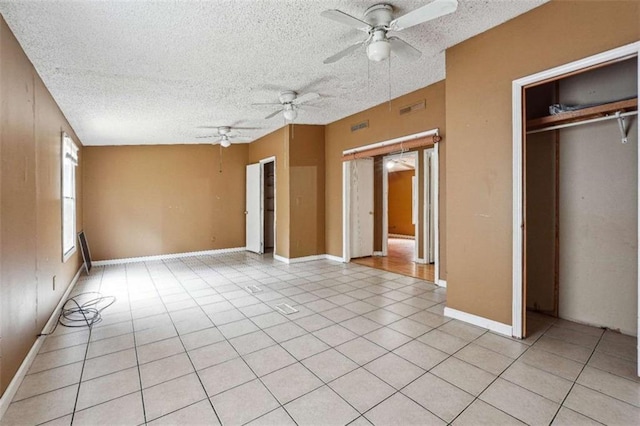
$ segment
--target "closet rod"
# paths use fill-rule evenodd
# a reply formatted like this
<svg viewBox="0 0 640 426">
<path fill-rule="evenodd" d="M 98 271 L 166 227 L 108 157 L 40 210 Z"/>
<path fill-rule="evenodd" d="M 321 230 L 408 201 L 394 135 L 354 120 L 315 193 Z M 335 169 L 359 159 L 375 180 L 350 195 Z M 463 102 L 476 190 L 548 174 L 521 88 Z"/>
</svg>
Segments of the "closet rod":
<svg viewBox="0 0 640 426">
<path fill-rule="evenodd" d="M 551 126 L 535 130 L 527 131 L 526 134 L 532 134 L 539 133 L 551 130 L 555 130 L 570 127 L 596 122 L 627 117 L 628 116 L 637 115 L 639 111 L 631 111 L 629 112 L 622 113 L 619 115 L 611 115 L 603 117 L 595 118 L 582 121 Z"/>
</svg>

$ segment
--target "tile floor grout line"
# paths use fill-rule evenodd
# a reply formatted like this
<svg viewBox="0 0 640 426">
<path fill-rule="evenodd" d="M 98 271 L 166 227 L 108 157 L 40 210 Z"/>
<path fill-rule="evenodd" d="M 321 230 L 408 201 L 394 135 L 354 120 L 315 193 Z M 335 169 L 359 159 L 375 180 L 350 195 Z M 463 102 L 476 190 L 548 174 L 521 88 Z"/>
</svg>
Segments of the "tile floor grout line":
<svg viewBox="0 0 640 426">
<path fill-rule="evenodd" d="M 359 367 L 355 369 L 350 371 L 339 377 L 335 378 L 329 382 L 328 383 L 323 380 L 319 377 L 312 371 L 307 368 L 302 362 L 304 360 L 299 360 L 294 356 L 287 351 L 287 349 L 282 346 L 281 343 L 295 339 L 295 338 L 305 336 L 303 335 L 301 336 L 297 336 L 293 338 L 280 342 L 274 340 L 277 346 L 278 345 L 279 346 L 288 353 L 299 363 L 305 368 L 309 371 L 315 376 L 322 382 L 324 386 L 327 386 L 343 400 L 353 408 L 362 416 L 365 414 L 361 412 L 354 407 L 333 389 L 329 384 L 330 383 L 360 368 L 364 369 L 371 374 L 372 374 L 377 378 L 387 385 L 394 389 L 394 393 L 392 395 L 399 392 L 395 388 L 395 387 L 388 383 L 383 379 L 372 373 L 364 367 L 364 365 L 361 365 L 348 357 L 344 354 L 341 355 L 345 356 L 348 360 L 349 359 L 357 365 Z M 353 333 L 357 335 L 356 336 L 355 338 L 342 342 L 338 345 L 333 346 L 329 345 L 329 347 L 324 351 L 327 351 L 331 349 L 337 350 L 336 347 L 341 345 L 355 340 L 361 337 L 373 344 L 380 347 L 377 343 L 372 341 L 368 339 L 363 335 L 358 335 L 357 333 Z M 432 305 L 427 308 L 419 309 L 418 311 L 406 316 L 402 315 L 398 315 L 402 317 L 401 318 L 387 325 L 382 325 L 374 330 L 370 331 L 372 332 L 388 326 L 389 325 L 402 320 L 407 319 L 408 319 L 408 317 L 425 310 L 438 304 L 440 303 L 434 303 L 434 305 Z M 378 285 L 388 289 L 389 290 L 385 292 L 378 295 L 382 297 L 382 295 L 391 291 L 398 291 L 402 288 L 406 288 L 406 287 L 414 285 L 415 283 L 411 284 L 401 285 L 403 286 L 396 289 L 390 289 L 381 285 L 382 283 L 378 284 Z M 381 348 L 386 351 L 378 357 L 375 358 L 367 362 L 365 365 L 368 364 L 390 353 L 394 353 L 392 351 L 387 349 L 383 347 L 381 347 Z M 419 296 L 416 296 L 405 293 L 408 297 L 404 299 L 399 301 L 395 301 L 394 299 L 389 299 L 394 301 L 395 302 L 388 305 L 394 305 L 410 298 L 417 297 Z M 409 343 L 415 340 L 417 340 L 417 337 L 415 338 L 408 336 L 403 333 L 393 330 L 405 336 L 406 336 L 410 338 L 410 340 L 406 342 L 399 346 L 398 347 L 404 346 L 404 345 Z M 341 322 L 348 321 L 354 318 L 361 317 L 367 319 L 369 319 L 363 316 L 367 313 L 361 314 L 357 314 L 359 313 L 351 311 L 356 315 L 354 317 L 347 319 Z M 293 399 L 293 400 L 287 402 L 287 404 L 310 393 L 314 391 L 319 388 L 314 388 L 314 389 Z M 317 314 L 323 316 L 321 312 L 325 312 L 324 311 L 318 312 L 314 311 L 311 309 L 309 310 L 313 313 L 304 317 L 297 318 L 300 319 Z M 245 317 L 245 319 L 249 319 L 254 325 L 258 326 L 259 330 L 264 332 L 264 329 L 263 329 L 250 319 L 252 317 L 248 317 L 241 312 Z M 317 338 L 313 333 L 320 330 L 316 330 L 313 332 L 309 332 L 305 329 L 306 333 L 304 335 L 309 334 Z M 267 374 L 270 374 L 288 367 L 294 364 L 291 364 L 269 373 Z M 256 377 L 258 377 L 265 387 L 271 392 L 268 388 L 264 383 L 261 378 L 256 375 Z M 370 305 L 377 308 L 373 310 L 384 309 L 384 307 L 378 307 L 374 305 Z M 289 320 L 289 322 L 293 323 L 299 327 L 300 327 L 299 324 L 295 323 L 295 320 Z M 334 322 L 335 323 L 322 329 L 327 328 L 337 324 L 338 325 L 340 324 Z M 342 307 L 345 309 L 349 310 L 348 308 L 344 308 L 343 305 L 338 305 L 335 307 Z M 320 298 L 317 300 L 326 300 L 326 298 Z M 334 287 L 339 285 L 341 284 L 337 284 L 335 285 L 328 288 Z M 426 332 L 418 336 L 419 337 L 429 332 Z M 448 320 L 447 322 L 440 325 L 439 327 L 449 322 Z M 287 411 L 283 404 L 280 405 Z M 306 358 L 311 358 L 309 357 L 313 356 L 318 354 L 314 354 Z M 426 291 L 422 293 L 420 294 L 423 294 L 428 292 L 430 291 Z M 278 324 L 273 326 L 274 327 L 275 327 L 281 324 Z M 347 328 L 345 328 L 351 332 L 354 332 L 352 331 Z M 377 295 L 373 293 L 371 293 L 375 295 L 370 297 L 373 297 Z M 363 301 L 363 299 L 358 299 L 359 301 Z M 432 303 L 434 301 L 428 300 Z M 328 319 L 333 322 L 333 320 L 326 318 Z M 250 333 L 246 333 L 245 335 L 248 334 L 252 334 Z M 248 367 L 253 371 L 250 366 Z M 305 292 L 309 293 L 311 292 L 307 291 Z M 288 299 L 289 297 L 284 296 Z M 260 301 L 264 304 L 265 302 Z M 261 348 L 257 351 L 262 350 Z M 423 375 L 427 373 L 426 372 L 426 370 L 425 372 Z M 318 291 L 316 290 L 311 290 L 314 291 Z M 282 324 L 286 324 L 287 323 L 282 323 Z M 241 337 L 239 336 L 234 336 L 237 337 Z M 330 309 L 334 309 L 336 308 L 332 308 Z M 225 338 L 226 340 L 226 336 L 224 336 Z M 276 397 L 276 401 L 278 401 Z M 379 323 L 375 323 L 378 324 L 379 326 Z M 409 362 L 411 361 L 406 360 Z M 422 367 L 417 366 L 420 368 Z M 422 375 L 419 376 L 420 378 Z M 431 290 L 432 291 L 436 289 Z M 271 290 L 274 291 L 276 290 Z M 427 300 L 429 299 L 424 299 Z M 313 301 L 309 302 L 310 303 Z M 363 302 L 366 303 L 368 302 Z M 412 305 L 407 305 L 410 306 Z M 369 333 L 364 333 L 367 334 Z M 228 338 L 227 341 L 229 340 Z M 273 346 L 275 345 L 270 345 Z M 255 375 L 255 370 L 254 373 Z M 240 386 L 242 385 L 237 385 Z"/>
<path fill-rule="evenodd" d="M 465 409 L 456 416 L 456 418 L 460 416 L 475 400 L 480 399 L 479 397 L 496 381 L 500 378 L 516 386 L 541 397 L 555 404 L 559 404 L 556 412 L 553 418 L 550 422 L 551 424 L 559 412 L 559 410 L 564 406 L 564 402 L 568 396 L 576 382 L 578 378 L 581 373 L 578 374 L 571 387 L 565 396 L 562 402 L 558 403 L 550 399 L 545 396 L 524 387 L 507 379 L 502 377 L 505 372 L 530 350 L 533 346 L 533 344 L 523 352 L 516 358 L 493 380 L 483 389 Z M 523 361 L 527 365 L 529 365 L 533 368 L 538 369 L 547 373 L 563 379 L 568 380 L 566 378 L 559 376 L 555 374 L 531 365 Z M 481 401 L 506 414 L 514 418 L 516 417 L 493 405 L 483 400 Z M 537 337 L 534 343 L 544 336 L 544 334 L 552 327 L 548 327 L 541 335 Z M 588 360 L 587 360 L 582 367 L 581 371 L 587 366 Z M 573 360 L 561 356 L 561 357 L 579 363 L 578 361 Z M 559 355 L 549 352 L 545 351 L 554 355 L 559 356 Z M 599 340 L 604 336 L 604 332 Z M 541 350 L 545 350 L 538 348 L 536 349 Z M 595 346 L 593 350 L 595 353 Z M 484 349 L 492 350 L 488 348 Z"/>
<path fill-rule="evenodd" d="M 135 324 L 133 318 L 133 314 L 131 308 L 131 295 L 129 283 L 129 274 L 127 268 L 125 268 L 125 279 L 127 291 L 128 303 L 130 310 L 132 329 L 133 346 L 134 352 L 136 359 L 136 368 L 138 375 L 138 380 L 140 388 L 139 392 L 141 400 L 143 417 L 143 423 L 146 424 L 147 422 L 147 416 L 143 388 L 140 365 L 137 347 L 136 333 Z"/>
<path fill-rule="evenodd" d="M 221 420 L 215 408 L 209 398 L 205 387 L 199 375 L 191 357 L 181 338 L 180 339 L 180 334 L 171 315 L 169 313 L 169 317 L 178 337 L 186 355 L 194 371 L 178 377 L 183 377 L 193 373 L 195 374 L 201 386 L 205 396 L 209 403 L 219 423 L 222 424 Z M 155 290 L 158 294 L 156 282 L 150 272 L 148 266 L 146 262 L 144 262 L 144 266 L 148 273 Z M 168 268 L 181 287 L 183 287 L 181 280 L 176 277 L 175 273 Z M 161 299 L 163 304 L 166 310 L 166 303 Z M 165 383 L 171 380 L 175 380 L 177 378 L 173 378 L 165 381 Z M 166 414 L 165 414 L 157 418 L 163 418 Z M 166 265 L 164 261 L 161 263 Z M 181 407 L 180 409 L 185 408 Z"/>
<path fill-rule="evenodd" d="M 246 367 L 250 369 L 255 376 L 257 378 L 248 381 L 234 387 L 238 387 L 246 384 L 249 383 L 254 380 L 259 380 L 262 385 L 269 393 L 273 398 L 279 406 L 275 409 L 280 408 L 280 407 L 284 409 L 288 416 L 296 423 L 293 417 L 279 400 L 264 382 L 261 378 L 276 371 L 278 371 L 288 367 L 295 364 L 296 363 L 290 364 L 288 365 L 272 372 L 266 374 L 262 376 L 259 376 L 256 372 L 247 362 L 239 352 L 237 349 L 229 340 L 223 333 L 221 333 L 227 343 L 231 346 L 238 356 L 238 358 L 242 360 Z M 205 393 L 209 399 L 212 406 L 213 408 L 213 403 L 211 400 L 215 395 L 211 397 L 208 396 L 206 389 L 203 384 L 203 388 L 205 391 Z M 263 330 L 249 318 L 245 316 L 245 319 L 247 319 L 252 322 L 251 323 L 255 325 L 261 330 Z M 232 389 L 233 388 L 229 388 L 217 394 L 221 394 L 228 391 Z M 279 345 L 279 344 L 276 340 L 276 344 L 286 351 L 286 349 Z M 287 351 L 287 353 L 299 362 L 295 357 Z M 222 425 L 222 420 L 218 417 L 219 420 Z M 254 418 L 255 419 L 250 419 L 249 422 L 250 422 L 256 419 Z M 196 369 L 196 373 L 199 377 L 197 370 Z M 249 334 L 251 333 L 247 333 L 244 335 Z M 222 364 L 221 362 L 217 365 Z M 243 316 L 245 315 L 241 312 Z M 237 337 L 241 337 L 239 336 L 234 336 Z M 307 367 L 302 366 L 305 368 Z M 226 360 L 229 361 L 231 360 Z M 261 416 L 257 417 L 258 418 Z"/>
<path fill-rule="evenodd" d="M 530 346 L 517 357 L 518 358 L 513 359 L 511 363 L 506 367 L 498 374 L 497 374 L 495 378 L 476 395 L 472 395 L 474 398 L 463 410 L 458 413 L 450 423 L 452 423 L 470 407 L 474 403 L 478 400 L 483 402 L 513 418 L 519 421 L 525 422 L 497 407 L 485 401 L 480 399 L 480 396 L 495 382 L 502 377 L 502 375 L 530 349 Z M 515 385 L 533 393 L 535 393 L 521 386 L 514 384 Z M 477 337 L 480 338 L 482 335 Z M 473 341 L 469 343 L 470 345 Z M 452 356 L 456 355 L 454 353 Z M 483 333 L 483 335 L 485 334 L 487 333 Z M 487 370 L 482 369 L 485 371 Z M 505 380 L 507 379 L 502 379 Z"/>
<path fill-rule="evenodd" d="M 89 329 L 88 337 L 86 345 L 84 358 L 82 364 L 80 375 L 78 382 L 78 388 L 76 394 L 73 408 L 70 421 L 70 425 L 73 425 L 74 420 L 78 403 L 79 397 L 82 387 L 83 382 L 82 377 L 83 377 L 90 345 L 91 341 L 92 330 L 93 328 L 92 324 L 88 324 L 88 331 Z M 102 286 L 102 282 L 104 277 L 104 270 L 100 277 L 100 283 L 98 286 L 98 290 L 101 290 Z"/>
<path fill-rule="evenodd" d="M 286 341 L 279 342 L 274 339 L 274 341 L 277 343 L 268 347 L 274 346 L 278 346 L 290 355 L 296 362 L 293 363 L 276 370 L 270 372 L 260 377 L 255 371 L 246 361 L 233 345 L 229 341 L 227 337 L 223 335 L 228 343 L 231 345 L 238 355 L 240 359 L 242 359 L 245 364 L 252 371 L 256 377 L 265 388 L 272 396 L 275 400 L 285 411 L 293 420 L 293 417 L 288 411 L 285 405 L 314 391 L 323 386 L 326 386 L 346 403 L 352 407 L 356 412 L 361 413 L 347 401 L 332 388 L 319 377 L 312 371 L 310 370 L 299 360 L 284 347 L 280 344 Z M 268 375 L 284 369 L 292 365 L 294 365 L 299 362 L 303 367 L 317 378 L 318 378 L 323 385 L 316 388 L 287 402 L 286 404 L 282 404 L 269 388 L 264 382 L 261 378 Z M 244 317 L 249 320 L 261 330 L 263 329 L 253 322 L 250 317 Z M 287 340 L 287 341 L 292 340 L 298 337 L 302 337 L 303 336 L 298 336 Z M 235 387 L 241 386 L 249 382 L 246 382 L 242 384 Z M 228 389 L 220 393 L 228 392 Z M 289 320 L 289 322 L 293 323 L 295 321 Z M 311 334 L 309 331 L 305 334 Z M 234 337 L 240 337 L 239 335 Z M 254 418 L 250 421 L 255 420 Z M 298 327 L 300 326 L 296 324 Z M 251 334 L 247 333 L 245 334 Z M 262 348 L 265 349 L 267 348 Z"/>
<path fill-rule="evenodd" d="M 552 419 L 550 423 L 553 423 L 563 406 L 569 395 L 576 385 L 578 380 L 587 366 L 590 360 L 595 352 L 597 347 L 602 340 L 606 331 L 603 331 L 598 340 L 591 353 L 576 377 L 573 381 L 571 386 L 566 394 L 562 400 Z M 580 413 L 586 417 L 590 417 L 584 414 Z M 570 409 L 569 407 L 566 408 Z"/>
</svg>

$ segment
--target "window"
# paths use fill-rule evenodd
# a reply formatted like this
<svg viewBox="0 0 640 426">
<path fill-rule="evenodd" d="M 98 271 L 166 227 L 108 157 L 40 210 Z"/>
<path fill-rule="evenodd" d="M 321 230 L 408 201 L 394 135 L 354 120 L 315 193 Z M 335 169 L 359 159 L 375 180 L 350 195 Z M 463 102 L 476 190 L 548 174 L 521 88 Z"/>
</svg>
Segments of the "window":
<svg viewBox="0 0 640 426">
<path fill-rule="evenodd" d="M 76 167 L 78 164 L 78 148 L 67 134 L 62 132 L 62 182 L 61 186 L 62 212 L 62 244 L 63 262 L 67 260 L 76 250 Z"/>
</svg>

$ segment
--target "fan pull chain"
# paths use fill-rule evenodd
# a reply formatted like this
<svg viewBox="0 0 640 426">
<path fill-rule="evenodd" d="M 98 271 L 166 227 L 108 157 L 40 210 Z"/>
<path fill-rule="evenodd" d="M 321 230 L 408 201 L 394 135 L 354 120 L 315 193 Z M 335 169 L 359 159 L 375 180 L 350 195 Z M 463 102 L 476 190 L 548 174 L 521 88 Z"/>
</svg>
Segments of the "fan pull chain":
<svg viewBox="0 0 640 426">
<path fill-rule="evenodd" d="M 366 60 L 367 66 L 367 91 L 369 91 L 371 90 L 371 86 L 370 69 L 370 65 L 371 61 L 367 58 Z"/>
<path fill-rule="evenodd" d="M 222 161 L 223 151 L 222 146 L 223 145 L 219 144 L 219 152 L 220 150 L 219 157 L 219 173 L 222 173 Z"/>
</svg>

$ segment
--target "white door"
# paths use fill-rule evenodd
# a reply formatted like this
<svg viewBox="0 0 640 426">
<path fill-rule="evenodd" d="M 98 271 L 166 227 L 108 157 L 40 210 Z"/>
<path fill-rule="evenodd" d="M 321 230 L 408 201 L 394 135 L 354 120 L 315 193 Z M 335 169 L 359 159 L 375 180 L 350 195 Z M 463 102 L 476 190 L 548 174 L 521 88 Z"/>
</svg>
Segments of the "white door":
<svg viewBox="0 0 640 426">
<path fill-rule="evenodd" d="M 350 162 L 350 246 L 350 250 L 351 258 L 355 258 L 369 256 L 373 256 L 373 233 L 374 223 L 373 219 L 374 201 L 374 174 L 373 159 L 358 159 Z"/>
<path fill-rule="evenodd" d="M 246 250 L 258 253 L 262 253 L 261 234 L 262 229 L 260 212 L 261 206 L 261 164 L 246 165 L 246 208 L 245 212 L 246 220 Z"/>
</svg>

